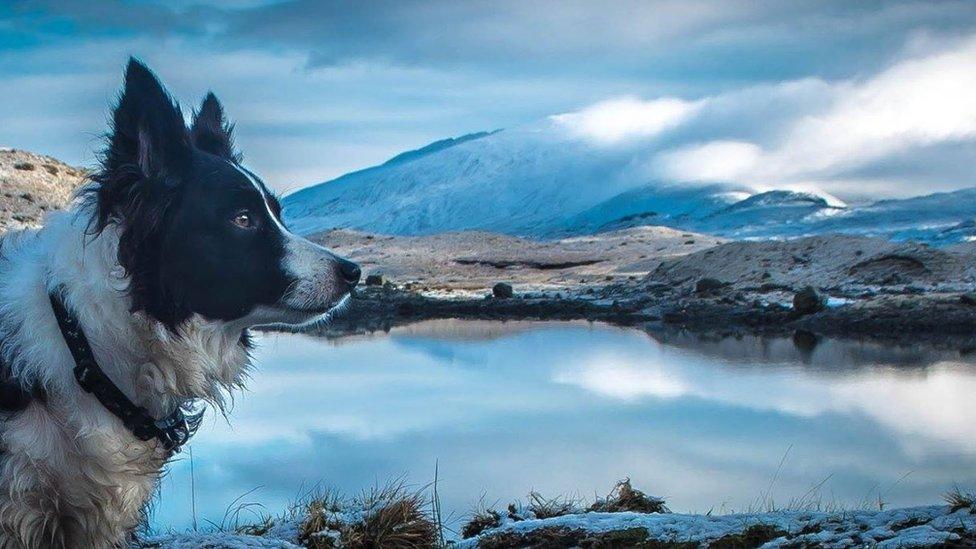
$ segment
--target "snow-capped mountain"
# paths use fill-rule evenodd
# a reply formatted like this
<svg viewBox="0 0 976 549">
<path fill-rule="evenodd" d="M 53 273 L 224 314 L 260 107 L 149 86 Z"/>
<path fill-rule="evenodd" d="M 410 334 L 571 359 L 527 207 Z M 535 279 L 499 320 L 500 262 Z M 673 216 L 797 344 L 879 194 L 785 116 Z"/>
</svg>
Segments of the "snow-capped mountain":
<svg viewBox="0 0 976 549">
<path fill-rule="evenodd" d="M 900 200 L 883 200 L 862 206 L 838 211 L 833 215 L 821 215 L 811 216 L 796 224 L 755 230 L 755 236 L 792 236 L 838 232 L 888 237 L 897 240 L 918 240 L 940 245 L 973 240 L 976 235 L 976 187 L 952 192 L 937 193 Z"/>
<path fill-rule="evenodd" d="M 643 173 L 638 151 L 625 147 L 601 147 L 567 134 L 555 121 L 549 120 L 536 125 L 457 138 L 406 153 L 386 163 L 296 192 L 285 199 L 285 214 L 296 231 L 307 233 L 338 226 L 392 234 L 423 234 L 466 229 L 482 229 L 519 235 L 541 237 L 599 231 L 634 215 L 634 220 L 653 212 L 654 224 L 669 224 L 685 218 L 699 218 L 749 195 L 743 186 L 714 184 L 690 186 L 668 184 Z"/>
<path fill-rule="evenodd" d="M 665 181 L 648 169 L 640 145 L 611 147 L 576 137 L 553 118 L 534 125 L 443 140 L 397 156 L 385 163 L 298 191 L 284 198 L 285 214 L 293 229 L 306 234 L 337 227 L 400 235 L 415 235 L 460 230 L 485 230 L 530 237 L 551 237 L 599 232 L 641 225 L 661 225 L 736 238 L 788 237 L 831 232 L 842 232 L 949 243 L 972 239 L 976 233 L 976 189 L 848 207 L 825 195 L 783 190 L 760 192 L 735 183 L 676 183 Z"/>
</svg>

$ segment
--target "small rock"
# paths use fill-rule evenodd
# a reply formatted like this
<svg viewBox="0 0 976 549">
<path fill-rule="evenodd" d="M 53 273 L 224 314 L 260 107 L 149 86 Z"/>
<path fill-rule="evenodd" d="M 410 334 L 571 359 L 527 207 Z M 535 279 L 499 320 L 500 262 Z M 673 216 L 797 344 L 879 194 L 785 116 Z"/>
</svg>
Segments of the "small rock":
<svg viewBox="0 0 976 549">
<path fill-rule="evenodd" d="M 365 281 L 365 285 L 370 286 L 380 286 L 384 285 L 384 280 L 382 275 L 378 274 L 371 274 L 366 277 Z"/>
<path fill-rule="evenodd" d="M 821 294 L 818 290 L 811 286 L 807 287 L 795 294 L 793 301 L 793 309 L 798 313 L 802 315 L 810 314 L 818 312 L 826 307 L 826 297 Z"/>
<path fill-rule="evenodd" d="M 976 306 L 976 293 L 967 293 L 960 296 L 959 300 L 961 304 L 972 306 Z"/>
<path fill-rule="evenodd" d="M 718 290 L 728 285 L 726 283 L 714 278 L 706 277 L 698 280 L 695 287 L 696 293 L 701 294 L 710 293 Z"/>
<path fill-rule="evenodd" d="M 492 290 L 492 294 L 497 298 L 512 298 L 514 294 L 512 286 L 509 283 L 499 282 L 493 286 Z"/>
</svg>

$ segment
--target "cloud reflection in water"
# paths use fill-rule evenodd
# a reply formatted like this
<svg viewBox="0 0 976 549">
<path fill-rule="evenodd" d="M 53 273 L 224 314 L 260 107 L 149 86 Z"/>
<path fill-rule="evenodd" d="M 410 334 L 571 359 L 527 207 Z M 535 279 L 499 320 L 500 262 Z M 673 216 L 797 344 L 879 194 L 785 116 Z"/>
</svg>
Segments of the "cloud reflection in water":
<svg viewBox="0 0 976 549">
<path fill-rule="evenodd" d="M 529 489 L 588 497 L 604 492 L 618 479 L 630 475 L 638 487 L 666 497 L 676 510 L 742 509 L 756 502 L 788 447 L 793 447 L 772 493 L 782 503 L 830 476 L 822 491 L 825 499 L 852 506 L 882 491 L 891 505 L 930 503 L 954 483 L 976 485 L 976 367 L 950 352 L 828 341 L 798 347 L 790 339 L 705 339 L 682 333 L 650 336 L 642 332 L 581 323 L 499 323 L 436 321 L 393 331 L 390 335 L 330 342 L 301 336 L 269 335 L 261 338 L 256 359 L 259 367 L 227 422 L 212 415 L 193 442 L 198 518 L 218 521 L 234 498 L 260 486 L 244 500 L 263 503 L 270 514 L 280 512 L 302 489 L 320 483 L 352 493 L 401 474 L 420 485 L 432 479 L 435 460 L 440 464 L 440 490 L 444 508 L 459 516 L 471 510 L 483 495 L 488 504 L 523 496 Z M 172 465 L 152 521 L 158 526 L 185 528 L 190 524 L 189 465 L 185 459 Z"/>
</svg>

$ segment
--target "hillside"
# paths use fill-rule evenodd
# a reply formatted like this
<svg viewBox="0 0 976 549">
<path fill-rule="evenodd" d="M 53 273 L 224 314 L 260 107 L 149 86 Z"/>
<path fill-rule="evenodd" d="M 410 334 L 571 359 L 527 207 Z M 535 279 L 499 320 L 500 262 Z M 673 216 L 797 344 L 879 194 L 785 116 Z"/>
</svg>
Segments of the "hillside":
<svg viewBox="0 0 976 549">
<path fill-rule="evenodd" d="M 536 124 L 457 140 L 445 146 L 430 146 L 391 162 L 290 194 L 284 201 L 286 218 L 299 233 L 312 233 L 336 227 L 398 235 L 421 235 L 464 230 L 481 230 L 528 237 L 547 237 L 592 233 L 627 216 L 655 212 L 651 224 L 678 226 L 683 218 L 695 218 L 724 207 L 749 194 L 747 189 L 737 185 L 714 184 L 690 186 L 671 185 L 643 176 L 639 165 L 640 145 L 604 148 L 576 137 L 554 121 L 548 120 Z"/>
<path fill-rule="evenodd" d="M 412 236 L 467 230 L 486 231 L 533 238 L 553 238 L 592 234 L 638 226 L 663 226 L 729 238 L 778 238 L 840 233 L 876 236 L 898 240 L 919 240 L 941 245 L 963 242 L 976 236 L 976 189 L 848 205 L 828 195 L 780 189 L 761 190 L 719 181 L 680 183 L 656 179 L 645 165 L 647 149 L 655 144 L 641 141 L 610 147 L 579 138 L 551 119 L 527 126 L 445 140 L 397 156 L 385 163 L 298 191 L 284 198 L 286 218 L 299 233 L 309 234 L 338 227 L 385 234 Z"/>
<path fill-rule="evenodd" d="M 14 149 L 0 148 L 0 232 L 39 226 L 46 212 L 65 207 L 70 201 L 73 193 L 85 178 L 85 172 L 78 168 L 73 167 L 51 157 Z"/>
</svg>

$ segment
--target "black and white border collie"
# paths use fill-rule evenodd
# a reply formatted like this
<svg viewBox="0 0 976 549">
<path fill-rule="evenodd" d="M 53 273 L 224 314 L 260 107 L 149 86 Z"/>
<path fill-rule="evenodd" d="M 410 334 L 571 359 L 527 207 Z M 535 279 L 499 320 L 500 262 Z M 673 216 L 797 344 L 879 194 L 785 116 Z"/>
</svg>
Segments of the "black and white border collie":
<svg viewBox="0 0 976 549">
<path fill-rule="evenodd" d="M 164 418 L 198 400 L 221 406 L 229 391 L 242 385 L 248 369 L 248 327 L 274 323 L 298 324 L 316 321 L 343 303 L 360 277 L 359 267 L 288 231 L 282 222 L 279 203 L 256 175 L 243 167 L 220 103 L 209 93 L 188 129 L 180 109 L 148 68 L 130 59 L 101 165 L 69 211 L 51 215 L 43 229 L 5 235 L 0 241 L 0 451 L 0 548 L 121 547 L 138 525 L 170 451 L 159 439 L 142 440 L 97 397 L 83 389 L 74 372 L 77 361 L 53 310 L 55 293 L 86 337 L 95 362 L 126 399 L 153 418 Z"/>
</svg>

